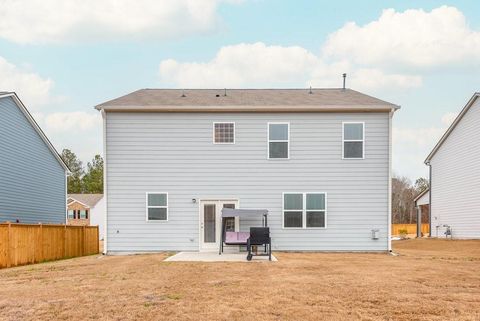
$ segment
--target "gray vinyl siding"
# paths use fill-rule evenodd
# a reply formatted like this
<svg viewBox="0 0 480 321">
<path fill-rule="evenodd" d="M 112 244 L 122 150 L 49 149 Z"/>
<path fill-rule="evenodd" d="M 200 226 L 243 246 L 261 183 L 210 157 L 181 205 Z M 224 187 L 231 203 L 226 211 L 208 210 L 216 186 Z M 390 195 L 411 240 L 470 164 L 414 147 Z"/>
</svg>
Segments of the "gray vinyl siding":
<svg viewBox="0 0 480 321">
<path fill-rule="evenodd" d="M 432 236 L 444 237 L 445 225 L 451 225 L 454 238 L 480 238 L 480 99 L 477 99 L 431 159 L 432 173 L 431 203 L 432 207 Z"/>
<path fill-rule="evenodd" d="M 0 98 L 0 222 L 7 221 L 14 222 L 18 219 L 21 223 L 65 223 L 65 171 L 48 147 L 11 97 Z"/>
<path fill-rule="evenodd" d="M 199 202 L 193 203 L 191 198 L 204 199 L 239 198 L 241 208 L 265 208 L 270 211 L 269 220 L 274 250 L 307 250 L 368 251 L 387 250 L 388 217 L 389 139 L 389 113 L 296 113 L 110 113 L 106 113 L 107 191 L 107 251 L 199 250 Z M 282 229 L 282 192 L 326 192 L 328 196 L 328 228 L 304 230 Z M 342 121 L 365 121 L 366 149 L 364 160 L 342 160 Z M 290 160 L 267 160 L 267 122 L 290 122 Z M 169 192 L 168 222 L 146 222 L 145 192 Z M 212 122 L 235 122 L 235 145 L 217 145 L 212 142 Z M 371 229 L 380 229 L 380 240 L 371 240 Z M 241 230 L 248 231 L 250 222 L 241 219 Z"/>
</svg>

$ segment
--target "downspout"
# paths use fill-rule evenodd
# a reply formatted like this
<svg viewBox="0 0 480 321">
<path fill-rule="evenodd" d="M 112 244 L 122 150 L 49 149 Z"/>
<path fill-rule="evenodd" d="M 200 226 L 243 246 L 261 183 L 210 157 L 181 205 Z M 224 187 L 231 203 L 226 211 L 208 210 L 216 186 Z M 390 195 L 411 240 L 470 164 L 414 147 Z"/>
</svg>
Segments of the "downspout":
<svg viewBox="0 0 480 321">
<path fill-rule="evenodd" d="M 432 167 L 430 161 L 426 162 L 426 165 L 429 166 L 429 237 L 432 237 Z"/>
<path fill-rule="evenodd" d="M 107 160 L 106 131 L 107 130 L 106 125 L 106 114 L 103 108 L 101 112 L 103 123 L 103 157 L 104 161 L 103 180 L 103 188 L 104 200 L 105 204 L 104 211 L 105 216 L 104 219 L 104 239 L 103 254 L 107 254 L 108 234 L 108 209 L 107 176 Z"/>
<path fill-rule="evenodd" d="M 391 241 L 391 234 L 392 212 L 392 120 L 394 112 L 394 109 L 392 109 L 389 114 L 389 144 L 388 167 L 388 207 L 387 230 L 387 247 L 389 252 L 393 251 L 392 250 Z"/>
</svg>

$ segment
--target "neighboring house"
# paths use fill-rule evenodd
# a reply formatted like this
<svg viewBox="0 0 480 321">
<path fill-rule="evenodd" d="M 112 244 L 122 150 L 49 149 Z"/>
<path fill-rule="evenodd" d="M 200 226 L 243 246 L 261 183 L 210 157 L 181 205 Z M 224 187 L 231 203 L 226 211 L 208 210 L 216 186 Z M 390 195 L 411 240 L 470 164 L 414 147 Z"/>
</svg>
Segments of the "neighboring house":
<svg viewBox="0 0 480 321">
<path fill-rule="evenodd" d="M 480 238 L 480 104 L 479 93 L 475 93 L 453 122 L 425 160 L 425 164 L 430 166 L 430 208 L 431 236 L 444 237 L 447 226 L 451 229 L 453 238 Z"/>
<path fill-rule="evenodd" d="M 430 221 L 429 210 L 429 197 L 430 199 L 429 189 L 427 188 L 418 195 L 416 196 L 414 200 L 415 206 L 417 210 L 417 237 L 421 237 L 422 235 L 421 231 L 422 231 L 421 225 L 427 218 L 429 223 Z M 430 231 L 428 234 L 430 235 Z"/>
<path fill-rule="evenodd" d="M 391 165 L 391 119 L 398 106 L 349 89 L 292 89 L 184 90 L 143 89 L 96 106 L 102 113 L 104 121 L 105 193 L 107 207 L 106 252 L 138 252 L 176 250 L 218 250 L 220 235 L 220 216 L 222 207 L 268 209 L 273 250 L 390 251 Z M 260 226 L 261 220 L 231 219 L 226 226 L 233 231 L 249 231 L 250 226 Z"/>
<path fill-rule="evenodd" d="M 67 219 L 68 225 L 75 225 L 86 226 L 90 225 L 95 226 L 99 226 L 99 238 L 104 239 L 105 211 L 105 202 L 102 194 L 69 194 L 67 201 L 68 206 Z"/>
<path fill-rule="evenodd" d="M 0 222 L 7 221 L 25 223 L 66 223 L 66 180 L 69 170 L 53 146 L 15 93 L 7 92 L 0 92 Z"/>
</svg>

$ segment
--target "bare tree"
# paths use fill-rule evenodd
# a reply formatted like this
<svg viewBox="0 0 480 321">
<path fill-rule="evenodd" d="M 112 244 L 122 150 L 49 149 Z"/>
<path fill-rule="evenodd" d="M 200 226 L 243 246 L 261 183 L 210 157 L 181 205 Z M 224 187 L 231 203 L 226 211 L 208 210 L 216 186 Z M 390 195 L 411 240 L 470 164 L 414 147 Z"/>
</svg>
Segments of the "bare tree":
<svg viewBox="0 0 480 321">
<path fill-rule="evenodd" d="M 424 178 L 420 178 L 415 181 L 415 184 L 412 184 L 412 181 L 406 177 L 394 175 L 392 179 L 392 223 L 402 223 L 411 224 L 416 223 L 416 213 L 414 200 L 416 196 L 427 188 L 428 188 L 428 180 Z"/>
</svg>

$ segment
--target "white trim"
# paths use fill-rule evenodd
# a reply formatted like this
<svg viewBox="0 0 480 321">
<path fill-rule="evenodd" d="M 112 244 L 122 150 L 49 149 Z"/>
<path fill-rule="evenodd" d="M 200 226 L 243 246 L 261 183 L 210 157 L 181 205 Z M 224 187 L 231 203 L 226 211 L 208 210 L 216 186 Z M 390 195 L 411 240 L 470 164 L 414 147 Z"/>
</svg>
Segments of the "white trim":
<svg viewBox="0 0 480 321">
<path fill-rule="evenodd" d="M 470 108 L 475 102 L 478 97 L 480 97 L 480 92 L 476 92 L 470 99 L 464 107 L 460 112 L 446 131 L 434 147 L 427 157 L 424 162 L 427 166 L 431 160 L 440 147 L 457 125 Z"/>
<path fill-rule="evenodd" d="M 282 213 L 281 217 L 282 221 L 282 229 L 295 230 L 317 230 L 315 229 L 322 230 L 327 229 L 328 213 L 328 203 L 327 192 L 282 192 Z M 325 209 L 309 210 L 306 209 L 306 194 L 320 194 L 324 195 L 325 201 Z M 324 227 L 306 227 L 307 222 L 306 217 L 307 211 L 324 211 Z M 285 211 L 289 211 L 296 212 L 302 211 L 302 227 L 284 227 L 284 215 Z M 294 210 L 285 210 L 284 205 L 284 198 L 285 194 L 293 194 L 302 195 L 302 209 Z"/>
<path fill-rule="evenodd" d="M 392 251 L 391 238 L 392 230 L 391 232 L 392 224 L 392 147 L 393 149 L 392 142 L 392 121 L 394 110 L 392 110 L 389 115 L 389 136 L 388 141 L 389 139 L 388 158 L 388 195 L 387 224 L 387 247 L 388 251 Z"/>
<path fill-rule="evenodd" d="M 65 206 L 65 224 L 69 223 L 68 222 L 68 196 L 68 174 L 69 173 L 65 172 Z"/>
<path fill-rule="evenodd" d="M 203 241 L 201 221 L 202 219 L 202 203 L 215 203 L 215 205 L 218 205 L 218 203 L 222 203 L 235 202 L 237 207 L 235 208 L 240 208 L 240 199 L 238 198 L 233 197 L 231 198 L 202 198 L 198 200 L 198 215 L 199 213 L 198 222 L 199 222 L 198 227 L 198 251 L 208 251 L 208 249 L 203 249 L 202 246 Z M 236 231 L 239 231 L 240 225 L 239 217 L 235 217 L 235 227 Z M 218 247 L 216 247 L 215 250 L 218 251 Z M 219 242 L 221 241 L 220 239 Z"/>
<path fill-rule="evenodd" d="M 12 98 L 16 104 L 41 138 L 50 150 L 53 155 L 64 169 L 67 173 L 71 173 L 68 167 L 62 159 L 60 155 L 36 122 L 33 117 L 25 106 L 16 94 L 15 92 L 0 95 L 0 98 L 8 97 L 12 97 Z"/>
<path fill-rule="evenodd" d="M 146 221 L 149 222 L 160 222 L 158 223 L 168 222 L 169 207 L 168 192 L 146 192 Z M 148 217 L 148 209 L 151 208 L 166 208 L 166 219 L 164 220 L 150 220 Z M 153 195 L 161 194 L 165 194 L 166 196 L 166 205 L 162 206 L 149 206 L 148 203 L 148 196 L 152 194 Z"/>
<path fill-rule="evenodd" d="M 218 145 L 234 145 L 236 141 L 236 127 L 235 122 L 213 122 L 212 127 L 212 140 L 213 144 Z M 233 124 L 233 142 L 229 143 L 230 142 L 215 142 L 215 124 Z"/>
<path fill-rule="evenodd" d="M 103 110 L 101 110 L 102 119 L 103 123 L 102 137 L 103 143 L 103 159 L 104 163 L 103 178 L 103 196 L 105 199 L 105 206 L 104 210 L 105 214 L 104 221 L 105 223 L 103 232 L 104 234 L 103 254 L 107 254 L 107 250 L 108 228 L 108 206 L 107 177 L 107 173 L 108 169 L 107 164 L 107 149 L 106 145 L 107 141 L 107 137 L 106 133 L 107 129 L 107 125 L 106 112 Z"/>
<path fill-rule="evenodd" d="M 365 135 L 365 122 L 363 121 L 344 121 L 346 122 L 342 122 L 342 160 L 360 160 L 365 159 L 365 140 L 366 142 Z M 344 146 L 345 142 L 362 142 L 362 157 L 360 158 L 356 158 L 348 157 L 350 158 L 345 158 L 344 151 Z M 362 124 L 362 139 L 360 140 L 356 140 L 348 139 L 350 140 L 345 140 L 344 133 L 345 135 L 345 125 L 348 124 Z"/>
<path fill-rule="evenodd" d="M 267 122 L 267 159 L 275 161 L 290 160 L 290 122 Z M 270 142 L 287 142 L 287 158 L 270 158 L 269 148 L 270 144 Z M 288 132 L 287 140 L 270 140 L 269 134 L 270 130 L 269 132 L 270 125 L 287 125 L 287 134 Z"/>
<path fill-rule="evenodd" d="M 70 199 L 73 201 L 67 204 L 69 205 L 74 203 L 78 203 L 82 205 L 87 208 L 88 208 L 92 207 L 88 205 L 70 196 L 67 198 L 67 202 L 69 198 Z"/>
</svg>

